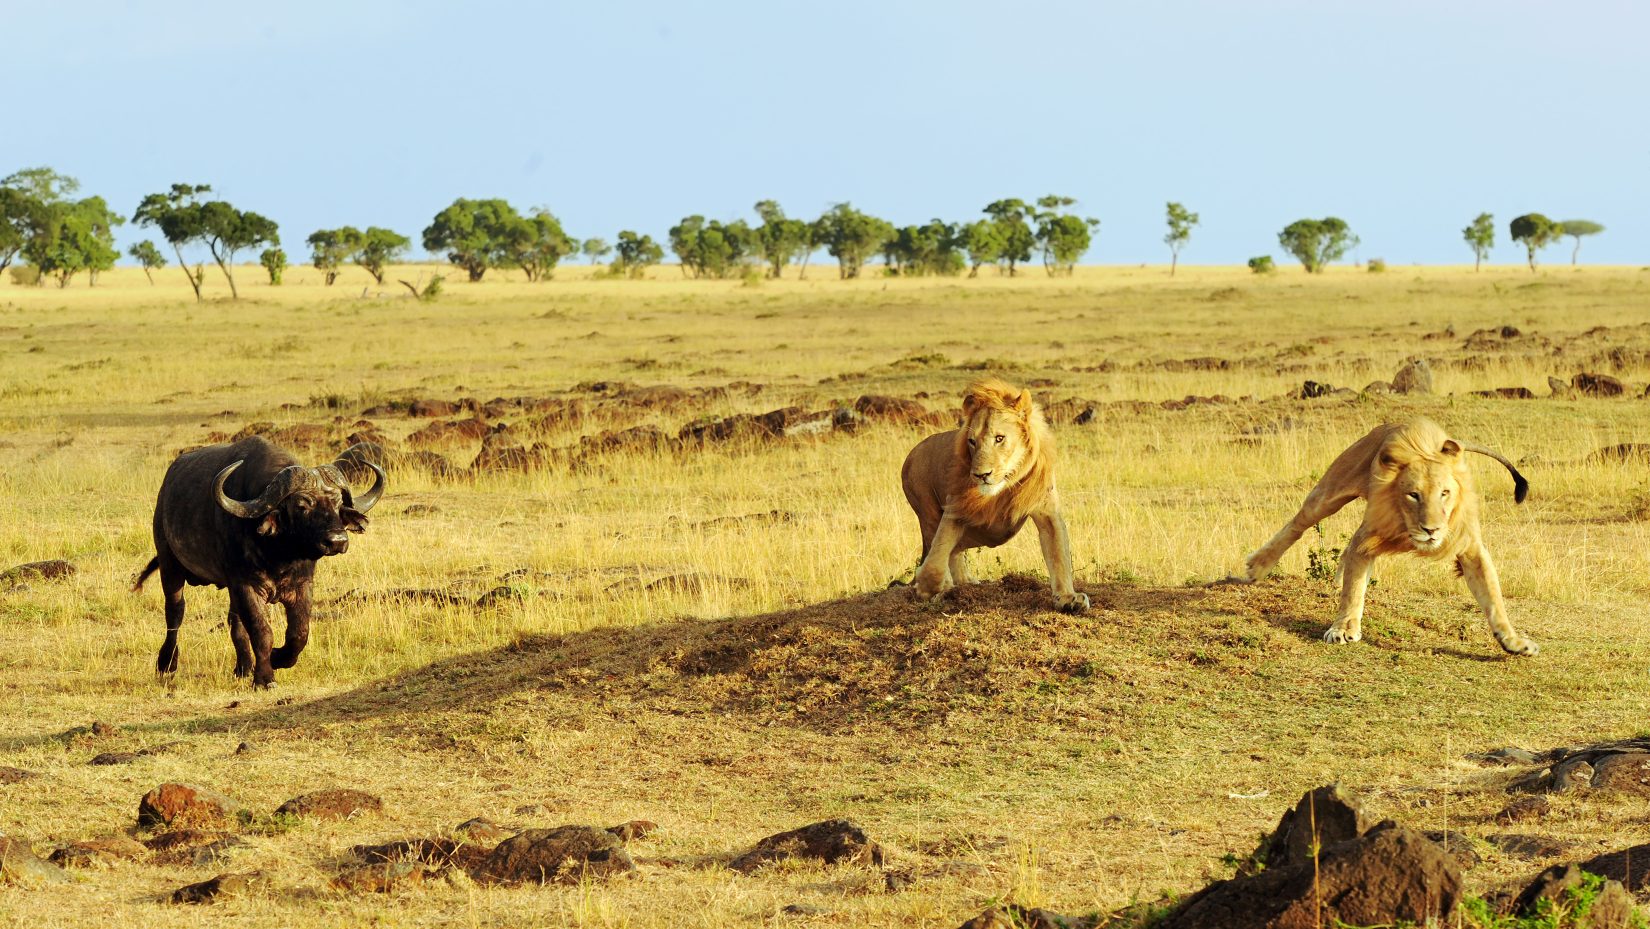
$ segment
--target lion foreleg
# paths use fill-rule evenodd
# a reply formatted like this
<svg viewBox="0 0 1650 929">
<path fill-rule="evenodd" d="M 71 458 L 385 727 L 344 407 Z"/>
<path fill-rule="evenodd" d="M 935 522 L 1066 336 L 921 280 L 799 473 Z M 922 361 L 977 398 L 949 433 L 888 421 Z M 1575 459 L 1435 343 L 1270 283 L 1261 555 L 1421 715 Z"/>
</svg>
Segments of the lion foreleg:
<svg viewBox="0 0 1650 929">
<path fill-rule="evenodd" d="M 1047 511 L 1031 516 L 1038 530 L 1040 545 L 1051 582 L 1051 588 L 1058 606 L 1062 611 L 1072 613 L 1086 611 L 1090 605 L 1088 596 L 1074 590 L 1074 570 L 1068 531 L 1063 517 L 1057 508 L 1052 507 Z"/>
<path fill-rule="evenodd" d="M 1337 617 L 1322 637 L 1325 642 L 1337 644 L 1361 641 L 1361 622 L 1364 610 L 1366 593 L 1374 557 L 1364 551 L 1365 535 L 1361 528 L 1352 538 L 1342 556 L 1339 571 L 1341 586 L 1340 605 Z"/>
<path fill-rule="evenodd" d="M 952 586 L 951 558 L 966 531 L 963 523 L 948 512 L 941 520 L 929 545 L 927 554 L 917 572 L 914 581 L 915 591 L 919 599 L 931 599 Z"/>
<path fill-rule="evenodd" d="M 972 583 L 972 579 L 969 573 L 964 548 L 954 548 L 948 560 L 949 573 L 953 583 L 958 586 Z"/>
<path fill-rule="evenodd" d="M 1520 655 L 1536 655 L 1540 647 L 1532 640 L 1516 632 L 1507 616 L 1496 569 L 1486 547 L 1480 544 L 1458 557 L 1457 564 L 1469 588 L 1485 614 L 1490 631 L 1502 648 L 1508 653 Z"/>
<path fill-rule="evenodd" d="M 1245 558 L 1246 571 L 1243 579 L 1253 582 L 1264 576 L 1301 537 L 1308 530 L 1344 507 L 1359 496 L 1356 492 L 1337 491 L 1320 484 L 1311 491 L 1299 510 L 1269 541 Z"/>
</svg>

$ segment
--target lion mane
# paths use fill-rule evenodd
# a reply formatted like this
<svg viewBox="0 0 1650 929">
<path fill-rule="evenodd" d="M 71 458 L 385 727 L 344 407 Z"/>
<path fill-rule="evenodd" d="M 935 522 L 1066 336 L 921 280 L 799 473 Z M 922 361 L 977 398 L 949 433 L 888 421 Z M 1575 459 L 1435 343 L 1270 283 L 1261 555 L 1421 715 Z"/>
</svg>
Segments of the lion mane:
<svg viewBox="0 0 1650 929">
<path fill-rule="evenodd" d="M 954 461 L 948 489 L 951 509 L 964 522 L 977 526 L 1018 525 L 1045 503 L 1054 484 L 1056 457 L 1053 437 L 1042 412 L 1028 393 L 994 377 L 980 380 L 969 386 L 963 397 L 964 427 L 957 431 L 953 457 Z M 1013 414 L 1019 427 L 1019 438 L 1028 456 L 1014 480 L 999 493 L 989 496 L 980 494 L 978 484 L 970 473 L 969 427 L 980 414 L 994 411 Z"/>
</svg>

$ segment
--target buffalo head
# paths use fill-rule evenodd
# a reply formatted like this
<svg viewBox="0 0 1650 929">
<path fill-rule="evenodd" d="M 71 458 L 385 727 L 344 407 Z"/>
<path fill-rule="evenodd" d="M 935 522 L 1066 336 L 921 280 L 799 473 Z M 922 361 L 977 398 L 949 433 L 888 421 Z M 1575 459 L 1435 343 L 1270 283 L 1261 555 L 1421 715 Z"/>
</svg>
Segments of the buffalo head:
<svg viewBox="0 0 1650 929">
<path fill-rule="evenodd" d="M 364 532 L 367 512 L 376 504 L 385 487 L 385 474 L 377 465 L 367 464 L 376 475 L 373 486 L 357 497 L 336 464 L 307 468 L 295 465 L 282 468 L 255 499 L 243 501 L 232 498 L 223 490 L 227 480 L 245 461 L 237 461 L 218 471 L 213 490 L 219 507 L 240 519 L 259 520 L 256 533 L 278 540 L 284 548 L 313 559 L 343 553 L 348 549 L 348 532 Z"/>
</svg>

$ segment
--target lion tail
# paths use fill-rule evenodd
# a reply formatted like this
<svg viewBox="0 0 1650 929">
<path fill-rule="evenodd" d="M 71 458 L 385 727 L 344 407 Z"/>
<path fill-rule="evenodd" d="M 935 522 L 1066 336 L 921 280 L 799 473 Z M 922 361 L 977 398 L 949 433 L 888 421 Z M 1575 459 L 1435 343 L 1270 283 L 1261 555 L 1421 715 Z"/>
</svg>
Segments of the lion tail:
<svg viewBox="0 0 1650 929">
<path fill-rule="evenodd" d="M 1515 502 L 1522 503 L 1526 498 L 1529 488 L 1529 483 L 1510 461 L 1498 452 L 1485 446 L 1464 443 L 1462 446 L 1465 451 L 1476 453 L 1492 458 L 1504 466 L 1510 473 L 1515 483 Z"/>
</svg>

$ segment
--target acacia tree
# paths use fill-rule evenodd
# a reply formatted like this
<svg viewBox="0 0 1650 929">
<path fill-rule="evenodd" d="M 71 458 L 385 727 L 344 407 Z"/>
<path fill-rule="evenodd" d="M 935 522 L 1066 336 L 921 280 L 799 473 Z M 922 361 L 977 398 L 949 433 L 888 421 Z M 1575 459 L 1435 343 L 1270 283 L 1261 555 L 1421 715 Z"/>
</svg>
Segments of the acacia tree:
<svg viewBox="0 0 1650 929">
<path fill-rule="evenodd" d="M 152 270 L 165 267 L 167 261 L 152 241 L 144 240 L 131 246 L 127 253 L 141 265 L 149 281 L 153 287 Z"/>
<path fill-rule="evenodd" d="M 1575 246 L 1572 255 L 1572 266 L 1576 266 L 1582 237 L 1594 235 L 1604 232 L 1605 228 L 1602 224 L 1589 220 L 1582 219 L 1565 220 L 1560 223 L 1563 234 L 1574 238 Z"/>
<path fill-rule="evenodd" d="M 1482 261 L 1487 257 L 1490 250 L 1494 245 L 1495 232 L 1493 222 L 1493 215 L 1487 212 L 1482 212 L 1466 227 L 1462 229 L 1463 238 L 1475 254 L 1475 271 L 1480 270 Z"/>
<path fill-rule="evenodd" d="M 343 264 L 355 255 L 360 246 L 362 235 L 355 227 L 346 226 L 338 229 L 324 229 L 315 231 L 307 237 L 306 242 L 311 248 L 311 260 L 313 267 L 322 272 L 324 285 L 331 286 L 337 278 Z"/>
<path fill-rule="evenodd" d="M 1048 195 L 1037 200 L 1039 211 L 1032 213 L 1036 223 L 1035 237 L 1042 252 L 1045 269 L 1050 276 L 1073 274 L 1076 262 L 1089 248 L 1092 242 L 1092 230 L 1101 222 L 1095 218 L 1081 218 L 1073 214 L 1061 213 L 1061 209 L 1076 205 L 1076 199 L 1057 195 Z"/>
<path fill-rule="evenodd" d="M 394 262 L 410 248 L 411 242 L 409 238 L 383 227 L 368 227 L 365 231 L 355 235 L 351 260 L 372 275 L 376 283 L 382 285 L 384 281 L 385 265 Z M 350 232 L 355 233 L 354 228 L 344 227 Z"/>
<path fill-rule="evenodd" d="M 0 180 L 0 270 L 4 270 L 19 255 L 37 266 L 43 275 L 55 272 L 39 266 L 40 258 L 56 248 L 69 203 L 68 196 L 78 190 L 78 180 L 45 167 L 20 170 Z"/>
<path fill-rule="evenodd" d="M 647 268 L 657 264 L 663 259 L 664 249 L 647 235 L 641 235 L 629 230 L 623 230 L 618 234 L 615 259 L 612 266 L 613 273 L 625 275 L 633 279 L 638 279 L 644 276 Z"/>
<path fill-rule="evenodd" d="M 173 247 L 181 268 L 185 271 L 198 302 L 202 299 L 201 288 L 204 278 L 204 269 L 198 264 L 191 268 L 182 255 L 182 245 L 202 240 L 206 233 L 199 196 L 210 192 L 209 185 L 173 184 L 169 192 L 151 194 L 145 197 L 133 215 L 133 221 L 139 226 L 155 226 Z"/>
<path fill-rule="evenodd" d="M 507 263 L 512 235 L 519 235 L 521 215 L 503 199 L 473 200 L 459 198 L 435 217 L 431 225 L 423 231 L 423 246 L 430 252 L 446 252 L 448 260 L 466 271 L 471 282 L 480 282 L 487 269 Z"/>
<path fill-rule="evenodd" d="M 756 254 L 769 269 L 770 277 L 781 278 L 784 267 L 807 249 L 809 237 L 808 224 L 801 220 L 787 218 L 779 204 L 773 200 L 763 200 L 755 204 L 754 209 L 763 223 L 752 232 L 753 245 Z"/>
<path fill-rule="evenodd" d="M 31 234 L 22 251 L 24 258 L 44 276 L 55 277 L 59 287 L 66 287 L 74 275 L 83 270 L 88 271 L 90 285 L 95 286 L 97 273 L 112 267 L 119 254 L 113 243 L 113 228 L 124 223 L 124 219 L 111 211 L 103 199 L 95 196 L 78 201 L 59 201 L 38 205 Z"/>
<path fill-rule="evenodd" d="M 894 237 L 895 231 L 890 223 L 857 210 L 846 201 L 834 205 L 816 221 L 814 232 L 829 254 L 839 261 L 839 277 L 845 279 L 859 277 L 865 261 L 883 249 L 884 244 Z"/>
<path fill-rule="evenodd" d="M 1016 276 L 1018 263 L 1029 261 L 1037 239 L 1027 220 L 1033 212 L 1024 201 L 1012 198 L 995 201 L 982 210 L 999 226 L 998 233 L 1002 243 L 998 258 L 999 264 L 1007 269 L 1009 276 Z"/>
<path fill-rule="evenodd" d="M 594 266 L 603 258 L 614 250 L 604 239 L 598 237 L 585 240 L 582 244 L 581 251 Z"/>
<path fill-rule="evenodd" d="M 997 264 L 1000 260 L 1005 246 L 1004 231 L 1001 225 L 991 220 L 981 219 L 962 227 L 959 234 L 960 247 L 967 252 L 969 269 L 968 277 L 972 278 L 977 277 L 979 268 L 986 264 Z"/>
<path fill-rule="evenodd" d="M 706 221 L 703 216 L 694 215 L 685 218 L 668 232 L 671 249 L 678 257 L 684 274 L 694 277 L 728 277 L 755 253 L 756 241 L 748 225 L 742 219 L 726 224 L 716 220 Z"/>
<path fill-rule="evenodd" d="M 255 212 L 238 210 L 225 201 L 211 201 L 201 206 L 202 237 L 209 251 L 230 285 L 233 299 L 238 299 L 238 292 L 231 268 L 237 251 L 262 245 L 279 246 L 278 226 L 275 222 Z"/>
<path fill-rule="evenodd" d="M 1512 220 L 1509 227 L 1512 240 L 1521 243 L 1527 248 L 1527 261 L 1532 274 L 1536 269 L 1535 255 L 1537 251 L 1557 241 L 1564 233 L 1563 225 L 1550 219 L 1539 213 L 1522 214 Z"/>
<path fill-rule="evenodd" d="M 902 276 L 939 275 L 956 275 L 967 265 L 961 251 L 962 234 L 958 226 L 934 218 L 926 225 L 901 227 L 884 247 L 891 271 Z"/>
<path fill-rule="evenodd" d="M 518 217 L 505 227 L 502 263 L 522 268 L 529 282 L 552 278 L 556 265 L 564 257 L 577 251 L 577 243 L 565 233 L 558 219 L 545 208 L 537 207 L 529 217 Z"/>
<path fill-rule="evenodd" d="M 1189 211 L 1179 202 L 1167 202 L 1166 207 L 1166 222 L 1169 230 L 1163 241 L 1171 248 L 1171 278 L 1176 274 L 1179 252 L 1189 241 L 1192 229 L 1200 223 L 1199 214 Z"/>
<path fill-rule="evenodd" d="M 1324 265 L 1339 259 L 1351 248 L 1360 242 L 1344 221 L 1336 217 L 1327 217 L 1320 220 L 1306 219 L 1296 220 L 1279 233 L 1279 244 L 1301 262 L 1308 273 L 1321 273 Z"/>
<path fill-rule="evenodd" d="M 272 247 L 260 253 L 260 263 L 268 273 L 271 286 L 280 286 L 287 263 L 287 257 L 284 251 L 278 247 Z"/>
<path fill-rule="evenodd" d="M 31 203 L 23 192 L 8 187 L 0 186 L 0 272 L 4 271 L 18 255 L 26 241 Z"/>
</svg>

